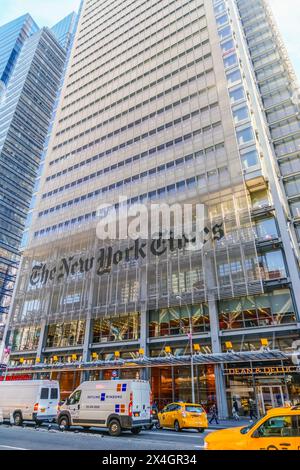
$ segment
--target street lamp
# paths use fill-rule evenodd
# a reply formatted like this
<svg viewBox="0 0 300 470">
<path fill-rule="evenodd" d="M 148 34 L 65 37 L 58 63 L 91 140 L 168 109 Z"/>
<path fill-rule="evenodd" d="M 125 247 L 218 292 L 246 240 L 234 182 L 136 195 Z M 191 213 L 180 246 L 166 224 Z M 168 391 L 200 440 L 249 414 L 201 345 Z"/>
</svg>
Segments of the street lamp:
<svg viewBox="0 0 300 470">
<path fill-rule="evenodd" d="M 195 396 L 194 375 L 194 368 L 193 347 L 193 336 L 192 317 L 191 312 L 189 307 L 186 302 L 182 299 L 182 297 L 178 295 L 177 297 L 176 295 L 176 299 L 185 304 L 186 307 L 188 312 L 189 318 L 189 336 L 188 334 L 190 346 L 191 362 L 191 374 L 192 394 L 192 402 L 195 403 Z"/>
</svg>

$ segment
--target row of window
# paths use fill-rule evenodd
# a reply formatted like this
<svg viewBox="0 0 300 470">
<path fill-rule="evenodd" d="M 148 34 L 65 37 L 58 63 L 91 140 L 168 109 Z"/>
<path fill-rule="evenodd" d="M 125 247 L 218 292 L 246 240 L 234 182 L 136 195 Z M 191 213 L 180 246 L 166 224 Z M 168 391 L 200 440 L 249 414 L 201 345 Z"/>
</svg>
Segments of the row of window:
<svg viewBox="0 0 300 470">
<path fill-rule="evenodd" d="M 245 328 L 253 328 L 296 323 L 296 315 L 290 291 L 286 289 L 275 290 L 275 291 L 257 296 L 250 296 L 220 301 L 218 306 L 220 327 L 221 330 L 231 330 Z M 179 306 L 149 311 L 149 337 L 160 337 L 176 335 L 188 335 L 190 328 L 190 318 L 193 334 L 210 332 L 210 321 L 208 304 L 204 303 L 199 305 Z M 137 311 L 110 317 L 102 317 L 93 321 L 92 332 L 92 343 L 98 343 L 133 340 L 138 340 L 140 336 L 140 315 Z M 77 321 L 73 320 L 49 325 L 46 340 L 46 347 L 53 347 L 57 348 L 83 345 L 85 330 L 85 321 L 81 320 Z M 36 350 L 39 343 L 41 330 L 39 326 L 35 325 L 14 330 L 12 340 L 12 350 Z"/>
<path fill-rule="evenodd" d="M 102 122 L 102 126 L 103 126 L 132 112 L 133 111 L 138 109 L 171 93 L 197 80 L 206 79 L 206 81 L 211 83 L 213 79 L 213 74 L 210 75 L 213 69 L 209 69 L 179 83 L 169 88 L 164 90 L 158 94 L 151 97 L 141 102 L 137 103 L 133 106 L 124 110 L 121 113 L 114 115 L 110 118 Z M 58 136 L 63 134 L 79 125 L 84 123 L 91 119 L 93 119 L 98 116 L 113 108 L 117 105 L 131 97 L 131 95 L 128 95 L 120 100 L 112 102 L 104 108 L 98 110 L 92 114 L 86 117 L 63 129 L 59 130 L 55 135 Z M 205 86 L 205 88 L 201 88 L 198 90 L 199 94 L 207 92 L 213 86 Z"/>
<path fill-rule="evenodd" d="M 188 179 L 180 181 L 176 183 L 160 188 L 130 199 L 127 202 L 128 205 L 134 204 L 140 201 L 142 203 L 148 200 L 166 197 L 167 195 L 177 191 L 195 188 L 197 185 L 198 181 L 202 179 L 204 175 L 200 175 Z M 72 219 L 35 232 L 34 235 L 35 238 L 47 235 L 51 232 L 55 232 L 58 230 L 65 230 L 77 224 L 81 224 L 85 222 L 89 222 L 91 220 L 95 220 L 97 215 L 96 211 L 92 212 Z M 114 205 L 117 209 L 118 204 Z"/>
<path fill-rule="evenodd" d="M 150 70 L 145 72 L 141 75 L 134 78 L 130 83 L 134 83 L 146 77 L 160 68 L 175 61 L 178 62 L 179 57 L 185 57 L 190 53 L 199 48 L 209 44 L 209 40 L 199 41 L 199 43 L 179 54 L 177 53 L 175 57 L 171 55 L 171 50 L 176 47 L 177 49 L 180 44 L 185 44 L 190 38 L 190 40 L 194 38 L 201 39 L 201 37 L 198 30 L 186 38 L 185 38 L 153 55 L 143 62 L 135 65 L 128 69 L 122 72 L 117 74 L 116 70 L 129 63 L 127 59 L 117 65 L 105 71 L 101 74 L 99 74 L 99 66 L 93 70 L 90 71 L 88 75 L 94 76 L 94 78 L 80 87 L 76 87 L 76 92 L 80 91 L 84 88 L 89 87 L 94 83 L 100 81 L 100 85 L 94 89 L 85 94 L 81 94 L 79 98 L 63 106 L 62 111 L 69 108 L 74 105 L 78 105 L 79 101 L 84 101 L 89 96 L 94 95 L 96 91 L 103 90 L 105 86 L 118 80 L 128 74 L 132 75 L 134 71 L 138 71 L 142 66 L 145 71 L 145 65 L 155 60 L 156 64 L 158 57 L 162 56 L 162 58 L 169 56 L 172 57 L 162 64 L 160 64 Z M 111 65 L 111 59 L 101 65 L 101 70 L 106 65 Z M 73 85 L 82 80 L 83 77 L 80 78 L 70 83 L 69 86 Z M 110 79 L 105 83 L 102 78 L 106 76 Z M 200 32 L 206 31 L 206 26 Z M 124 58 L 124 52 L 120 56 Z M 123 85 L 123 87 L 129 85 L 128 83 Z M 135 56 L 140 57 L 140 53 Z"/>
<path fill-rule="evenodd" d="M 73 199 L 58 205 L 39 212 L 38 216 L 41 217 L 53 212 L 66 208 L 92 198 L 116 189 L 121 189 L 122 187 L 132 183 L 141 182 L 142 179 L 155 177 L 156 175 L 159 176 L 161 172 L 165 172 L 169 170 L 176 170 L 176 167 L 182 165 L 190 163 L 190 164 L 194 163 L 194 159 L 198 156 L 202 156 L 202 152 L 197 152 L 194 154 L 190 154 L 184 157 L 179 158 L 145 171 L 141 173 L 128 177 L 110 185 Z M 207 179 L 207 183 L 209 184 L 214 182 L 215 178 L 224 178 L 228 173 L 228 168 L 223 166 L 221 168 L 217 168 L 212 171 L 205 173 L 201 176 L 201 182 Z M 90 176 L 96 177 L 97 173 L 94 174 Z M 83 179 L 77 181 L 83 182 L 85 180 Z"/>
<path fill-rule="evenodd" d="M 217 121 L 203 128 L 198 129 L 168 142 L 160 144 L 160 145 L 147 150 L 133 157 L 130 157 L 124 161 L 119 163 L 119 167 L 146 157 L 169 148 L 173 146 L 189 140 L 196 136 L 203 135 L 217 129 L 222 129 L 221 121 Z M 187 119 L 186 116 L 181 117 L 170 123 L 163 125 L 158 128 L 139 136 L 137 136 L 133 139 L 98 154 L 94 160 L 97 160 L 105 156 L 111 155 L 114 152 L 134 143 L 142 140 L 159 132 L 161 132 L 185 120 L 190 119 L 191 115 L 189 114 Z M 86 177 L 72 182 L 43 194 L 42 199 L 44 199 L 58 193 L 75 186 L 83 181 L 87 181 L 90 177 Z M 195 110 L 195 115 L 199 114 L 199 110 Z M 243 138 L 247 138 L 246 134 Z M 110 167 L 108 167 L 107 172 L 108 172 Z"/>
<path fill-rule="evenodd" d="M 198 91 L 190 95 L 184 97 L 157 110 L 134 121 L 129 123 L 124 126 L 113 131 L 101 137 L 100 141 L 103 142 L 108 139 L 113 137 L 134 127 L 153 118 L 158 115 L 168 111 L 177 107 L 200 96 L 202 93 Z M 104 123 L 99 123 L 99 124 L 79 134 L 73 136 L 69 139 L 64 141 L 57 145 L 53 147 L 53 150 L 63 147 L 69 144 L 94 131 L 103 127 Z M 219 104 L 216 102 L 211 104 L 200 109 L 198 114 L 209 110 L 217 106 Z"/>
<path fill-rule="evenodd" d="M 65 121 L 69 121 L 71 117 L 78 114 L 92 106 L 98 103 L 120 91 L 124 89 L 128 90 L 134 82 L 135 83 L 141 79 L 145 76 L 155 72 L 160 69 L 164 69 L 165 66 L 174 62 L 180 57 L 184 57 L 185 53 L 181 53 L 176 58 L 168 60 L 158 65 L 152 69 L 148 72 L 144 73 L 142 76 L 136 77 L 129 81 L 121 85 L 105 95 L 98 98 L 82 107 L 78 107 L 76 110 L 64 117 L 59 120 L 59 124 Z M 139 89 L 120 99 L 116 103 L 116 105 L 121 103 L 132 97 L 136 96 L 166 80 L 177 75 L 195 65 L 202 62 L 205 62 L 206 59 L 211 58 L 211 54 L 208 54 L 197 59 L 193 58 L 191 62 L 185 64 L 177 68 L 166 75 L 164 75 L 158 79 L 144 85 Z M 108 85 L 114 82 L 116 79 L 113 74 L 113 77 L 104 85 Z M 193 50 L 199 49 L 202 43 L 194 46 Z M 93 92 L 103 89 L 102 85 L 95 90 Z M 208 71 L 208 73 L 211 69 L 211 64 Z"/>
<path fill-rule="evenodd" d="M 120 43 L 109 49 L 106 47 L 112 43 L 111 39 L 106 43 L 103 42 L 103 38 L 96 34 L 97 40 L 81 52 L 81 53 L 85 52 L 93 46 L 100 44 L 102 45 L 96 48 L 90 55 L 85 54 L 83 58 L 72 64 L 72 68 L 78 66 L 76 65 L 85 61 L 85 65 L 69 75 L 71 77 L 93 64 L 98 59 L 110 54 L 121 46 L 125 46 L 128 41 L 130 44 L 134 37 L 138 38 L 137 42 L 126 49 L 126 53 L 129 51 L 134 49 L 144 42 L 154 37 L 158 37 L 160 32 L 165 32 L 166 30 L 165 26 L 159 29 L 157 29 L 159 23 L 165 20 L 171 16 L 171 12 L 164 16 L 158 14 L 165 11 L 165 7 L 163 7 L 155 13 L 158 17 L 153 24 L 147 24 L 147 31 L 149 31 L 152 26 L 156 26 L 155 32 L 147 36 L 144 35 L 145 30 L 140 31 L 126 39 L 124 39 L 124 35 L 133 31 L 131 26 L 116 37 L 121 39 Z M 174 20 L 169 22 L 170 31 L 172 26 L 181 21 L 190 14 L 194 13 L 196 10 L 199 15 L 199 7 Z M 164 42 L 175 33 L 168 36 L 164 37 L 162 41 L 159 41 L 146 48 L 144 48 L 143 53 L 162 42 Z M 176 29 L 178 34 L 188 26 L 189 28 L 192 24 L 196 24 L 198 20 L 189 22 L 189 24 L 181 28 Z M 111 34 L 115 34 L 117 30 L 121 29 L 124 25 L 119 25 L 114 28 Z M 95 54 L 100 54 L 100 55 L 87 63 L 86 62 L 87 58 L 91 58 Z M 173 13 L 183 8 L 184 6 L 189 5 L 190 1 L 176 9 Z M 130 60 L 141 55 L 140 54 L 130 55 Z M 114 59 L 121 57 L 124 51 L 117 55 L 114 55 Z M 103 22 L 101 25 L 101 34 L 107 28 L 103 28 Z M 142 34 L 142 39 L 137 37 Z M 106 40 L 110 34 L 109 34 L 105 36 Z M 99 52 L 105 49 L 105 53 Z M 148 22 L 149 18 L 143 20 Z M 142 21 L 137 26 L 141 26 Z M 101 67 L 105 64 L 99 64 Z M 117 25 L 121 22 L 117 21 Z M 71 82 L 69 86 L 71 86 L 73 82 Z M 107 27 L 110 28 L 111 24 Z M 200 18 L 203 18 L 203 14 Z"/>
</svg>

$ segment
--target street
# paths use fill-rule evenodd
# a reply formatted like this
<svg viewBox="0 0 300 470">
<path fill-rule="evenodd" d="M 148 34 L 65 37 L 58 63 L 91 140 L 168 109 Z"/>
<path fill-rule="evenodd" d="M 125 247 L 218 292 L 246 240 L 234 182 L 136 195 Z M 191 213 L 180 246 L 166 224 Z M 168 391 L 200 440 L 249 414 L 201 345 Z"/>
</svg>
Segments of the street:
<svg viewBox="0 0 300 470">
<path fill-rule="evenodd" d="M 192 431 L 185 431 L 178 433 L 172 430 L 165 430 L 143 431 L 139 436 L 134 436 L 129 432 L 125 432 L 118 438 L 110 437 L 106 431 L 101 431 L 94 429 L 88 431 L 84 431 L 80 429 L 62 432 L 54 427 L 49 431 L 46 426 L 35 429 L 32 425 L 28 425 L 24 428 L 2 424 L 0 427 L 0 451 L 5 450 L 162 450 L 175 450 L 173 451 L 187 450 L 198 451 L 203 449 L 204 438 L 210 430 L 202 434 Z"/>
</svg>

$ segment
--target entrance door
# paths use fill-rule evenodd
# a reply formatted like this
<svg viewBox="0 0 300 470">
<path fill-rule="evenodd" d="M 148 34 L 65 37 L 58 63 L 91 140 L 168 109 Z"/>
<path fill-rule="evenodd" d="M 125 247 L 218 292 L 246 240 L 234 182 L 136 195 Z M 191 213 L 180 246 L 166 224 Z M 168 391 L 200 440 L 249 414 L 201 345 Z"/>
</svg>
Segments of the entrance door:
<svg viewBox="0 0 300 470">
<path fill-rule="evenodd" d="M 284 396 L 283 391 L 281 386 L 271 386 L 265 385 L 267 386 L 262 386 L 258 388 L 258 398 L 260 413 L 265 414 L 269 409 L 274 408 L 283 407 L 284 403 Z"/>
</svg>

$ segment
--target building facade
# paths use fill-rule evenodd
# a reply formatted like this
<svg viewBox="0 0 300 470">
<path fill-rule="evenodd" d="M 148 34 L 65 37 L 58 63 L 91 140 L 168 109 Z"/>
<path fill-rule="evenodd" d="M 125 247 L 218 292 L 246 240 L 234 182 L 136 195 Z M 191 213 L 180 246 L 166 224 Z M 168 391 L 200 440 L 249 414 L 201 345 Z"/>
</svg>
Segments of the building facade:
<svg viewBox="0 0 300 470">
<path fill-rule="evenodd" d="M 297 111 L 295 77 L 279 41 L 277 29 L 265 0 L 242 1 L 234 0 L 170 0 L 166 2 L 86 0 L 83 5 L 71 58 L 47 153 L 26 250 L 23 255 L 5 343 L 11 347 L 10 364 L 32 376 L 44 367 L 43 374 L 59 379 L 64 397 L 83 379 L 111 378 L 112 370 L 119 369 L 121 377 L 150 377 L 155 401 L 161 406 L 172 400 L 191 400 L 193 379 L 196 400 L 207 406 L 216 401 L 222 417 L 229 414 L 234 396 L 246 414 L 250 399 L 255 399 L 260 412 L 287 399 L 298 400 L 300 387 L 298 367 L 290 366 L 288 357 L 299 344 L 299 314 L 300 310 L 299 249 L 285 177 L 281 177 L 281 164 L 297 160 Z M 186 239 L 126 239 L 101 241 L 96 231 L 103 213 L 98 207 L 106 202 L 116 213 L 137 203 L 149 205 L 156 203 L 201 205 L 204 210 L 202 245 L 191 251 Z M 256 357 L 235 363 L 227 351 L 258 352 L 263 344 L 283 353 Z M 277 143 L 292 138 L 295 151 L 288 146 L 279 155 Z M 195 354 L 194 369 L 182 359 L 191 353 L 191 346 Z M 287 134 L 286 123 L 292 121 L 292 136 Z M 274 132 L 273 126 L 277 111 L 279 129 Z M 136 361 L 141 355 L 145 358 L 143 364 Z"/>
<path fill-rule="evenodd" d="M 3 96 L 17 60 L 23 45 L 28 37 L 39 29 L 29 14 L 26 14 L 0 27 L 0 44 L 1 48 L 0 59 L 0 98 L 3 99 Z"/>
<path fill-rule="evenodd" d="M 0 297 L 0 315 L 1 331 L 7 317 L 20 255 L 19 250 L 27 214 L 30 207 L 31 198 L 54 106 L 64 67 L 66 53 L 49 29 L 44 28 L 30 36 L 26 41 L 20 53 L 16 64 L 6 89 L 5 97 L 1 104 L 0 111 L 1 132 L 0 141 L 1 194 L 0 211 L 1 216 L 0 231 L 0 245 L 1 249 L 0 268 L 1 274 Z"/>
</svg>

